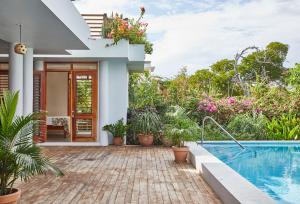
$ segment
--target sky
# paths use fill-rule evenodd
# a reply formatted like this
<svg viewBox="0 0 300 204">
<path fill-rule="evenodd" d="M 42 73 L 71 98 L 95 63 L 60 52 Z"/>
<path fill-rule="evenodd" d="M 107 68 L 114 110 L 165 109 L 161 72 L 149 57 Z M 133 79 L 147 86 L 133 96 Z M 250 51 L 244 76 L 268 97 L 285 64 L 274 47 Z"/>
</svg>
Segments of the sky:
<svg viewBox="0 0 300 204">
<path fill-rule="evenodd" d="M 81 13 L 105 13 L 109 14 L 117 12 L 129 17 L 137 17 L 141 6 L 145 6 L 146 12 L 143 22 L 148 22 L 148 38 L 154 45 L 154 51 L 152 55 L 147 55 L 145 60 L 150 60 L 155 68 L 154 73 L 165 77 L 171 77 L 177 74 L 182 67 L 186 66 L 189 73 L 191 74 L 200 69 L 207 68 L 212 64 L 217 61 L 225 58 L 232 59 L 236 53 L 246 47 L 255 45 L 263 49 L 269 42 L 278 41 L 289 45 L 289 53 L 287 57 L 286 67 L 293 67 L 295 63 L 300 62 L 300 0 L 76 0 L 75 5 Z"/>
</svg>

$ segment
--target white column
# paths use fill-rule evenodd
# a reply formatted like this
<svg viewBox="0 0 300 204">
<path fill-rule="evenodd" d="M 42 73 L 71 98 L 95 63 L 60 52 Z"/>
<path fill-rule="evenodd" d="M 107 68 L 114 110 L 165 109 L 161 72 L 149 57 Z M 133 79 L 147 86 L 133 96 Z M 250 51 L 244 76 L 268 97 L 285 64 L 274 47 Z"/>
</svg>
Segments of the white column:
<svg viewBox="0 0 300 204">
<path fill-rule="evenodd" d="M 24 56 L 23 63 L 23 101 L 23 114 L 26 115 L 31 114 L 33 111 L 33 49 L 28 47 L 27 52 Z"/>
<path fill-rule="evenodd" d="M 99 122 L 98 139 L 101 145 L 104 146 L 110 145 L 109 144 L 108 136 L 107 132 L 102 130 L 103 126 L 104 126 L 109 123 L 109 97 L 108 99 L 109 93 L 109 62 L 107 61 L 101 61 L 99 64 L 99 75 L 98 80 L 99 78 L 99 84 L 98 88 L 99 92 L 98 107 L 99 112 L 98 117 Z"/>
<path fill-rule="evenodd" d="M 9 57 L 9 90 L 14 91 L 19 91 L 19 99 L 16 111 L 16 116 L 20 116 L 23 115 L 23 55 L 15 53 L 14 48 L 15 44 L 13 43 L 10 44 Z"/>
</svg>

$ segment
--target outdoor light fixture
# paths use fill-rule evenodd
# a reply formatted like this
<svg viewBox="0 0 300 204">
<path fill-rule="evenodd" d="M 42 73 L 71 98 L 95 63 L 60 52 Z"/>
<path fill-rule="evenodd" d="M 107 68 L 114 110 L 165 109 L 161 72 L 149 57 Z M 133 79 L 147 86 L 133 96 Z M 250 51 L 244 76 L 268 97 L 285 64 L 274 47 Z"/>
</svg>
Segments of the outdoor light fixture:
<svg viewBox="0 0 300 204">
<path fill-rule="evenodd" d="M 26 45 L 22 43 L 22 26 L 20 23 L 19 27 L 20 39 L 19 43 L 16 44 L 14 48 L 15 53 L 20 54 L 24 54 L 22 55 L 26 54 L 27 50 Z"/>
</svg>

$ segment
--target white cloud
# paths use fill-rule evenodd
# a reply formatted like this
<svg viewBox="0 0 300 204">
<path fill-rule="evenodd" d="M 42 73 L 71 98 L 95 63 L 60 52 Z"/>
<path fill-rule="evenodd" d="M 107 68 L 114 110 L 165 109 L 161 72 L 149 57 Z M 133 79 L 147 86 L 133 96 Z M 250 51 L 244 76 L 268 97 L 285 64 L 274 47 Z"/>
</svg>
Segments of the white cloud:
<svg viewBox="0 0 300 204">
<path fill-rule="evenodd" d="M 160 16 L 150 20 L 150 33 L 163 32 L 163 35 L 155 43 L 154 52 L 150 58 L 156 67 L 156 73 L 161 75 L 168 76 L 176 74 L 179 68 L 185 65 L 189 67 L 190 72 L 193 72 L 200 68 L 209 66 L 217 60 L 224 58 L 232 58 L 237 51 L 250 45 L 255 45 L 263 47 L 268 43 L 272 41 L 279 41 L 290 45 L 290 53 L 288 57 L 289 66 L 293 66 L 294 62 L 300 61 L 300 56 L 298 55 L 300 48 L 300 42 L 299 37 L 300 28 L 298 25 L 300 21 L 300 4 L 297 0 L 284 1 L 265 0 L 261 1 L 254 1 L 242 4 L 229 2 L 224 4 L 222 9 L 197 13 L 183 14 L 179 14 L 171 16 Z"/>
<path fill-rule="evenodd" d="M 232 58 L 236 52 L 247 46 L 252 45 L 263 47 L 271 41 L 279 41 L 290 45 L 290 49 L 287 66 L 292 66 L 296 62 L 300 62 L 300 42 L 299 37 L 300 29 L 299 25 L 300 21 L 300 0 L 232 0 L 224 1 L 216 0 L 210 1 L 206 0 L 198 1 L 185 0 L 181 1 L 177 0 L 141 1 L 118 0 L 102 1 L 102 3 L 96 4 L 97 0 L 86 0 L 78 3 L 78 7 L 87 8 L 90 12 L 99 7 L 103 11 L 110 11 L 115 9 L 128 12 L 134 7 L 135 8 L 143 3 L 152 9 L 147 9 L 148 15 L 146 19 L 149 23 L 149 36 L 155 36 L 154 49 L 154 53 L 148 57 L 156 68 L 155 73 L 165 76 L 171 76 L 177 73 L 181 67 L 187 65 L 191 73 L 203 67 L 207 67 L 216 61 L 223 58 Z M 155 8 L 167 10 L 166 12 L 156 14 Z M 185 11 L 179 13 L 180 10 Z M 163 8 L 158 6 L 163 5 Z"/>
</svg>

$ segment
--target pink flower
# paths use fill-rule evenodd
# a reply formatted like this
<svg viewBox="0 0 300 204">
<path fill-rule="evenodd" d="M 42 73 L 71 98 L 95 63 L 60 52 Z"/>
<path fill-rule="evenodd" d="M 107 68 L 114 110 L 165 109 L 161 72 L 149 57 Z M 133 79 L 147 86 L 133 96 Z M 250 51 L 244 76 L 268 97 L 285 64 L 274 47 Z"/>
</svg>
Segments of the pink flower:
<svg viewBox="0 0 300 204">
<path fill-rule="evenodd" d="M 211 112 L 216 112 L 217 111 L 217 107 L 213 104 L 210 103 L 207 108 L 207 111 L 213 113 Z"/>
<path fill-rule="evenodd" d="M 252 101 L 248 100 L 244 100 L 243 103 L 243 105 L 247 106 L 251 106 L 252 105 Z"/>
<path fill-rule="evenodd" d="M 232 105 L 233 104 L 236 102 L 236 99 L 232 97 L 229 97 L 228 100 L 228 104 Z"/>
</svg>

